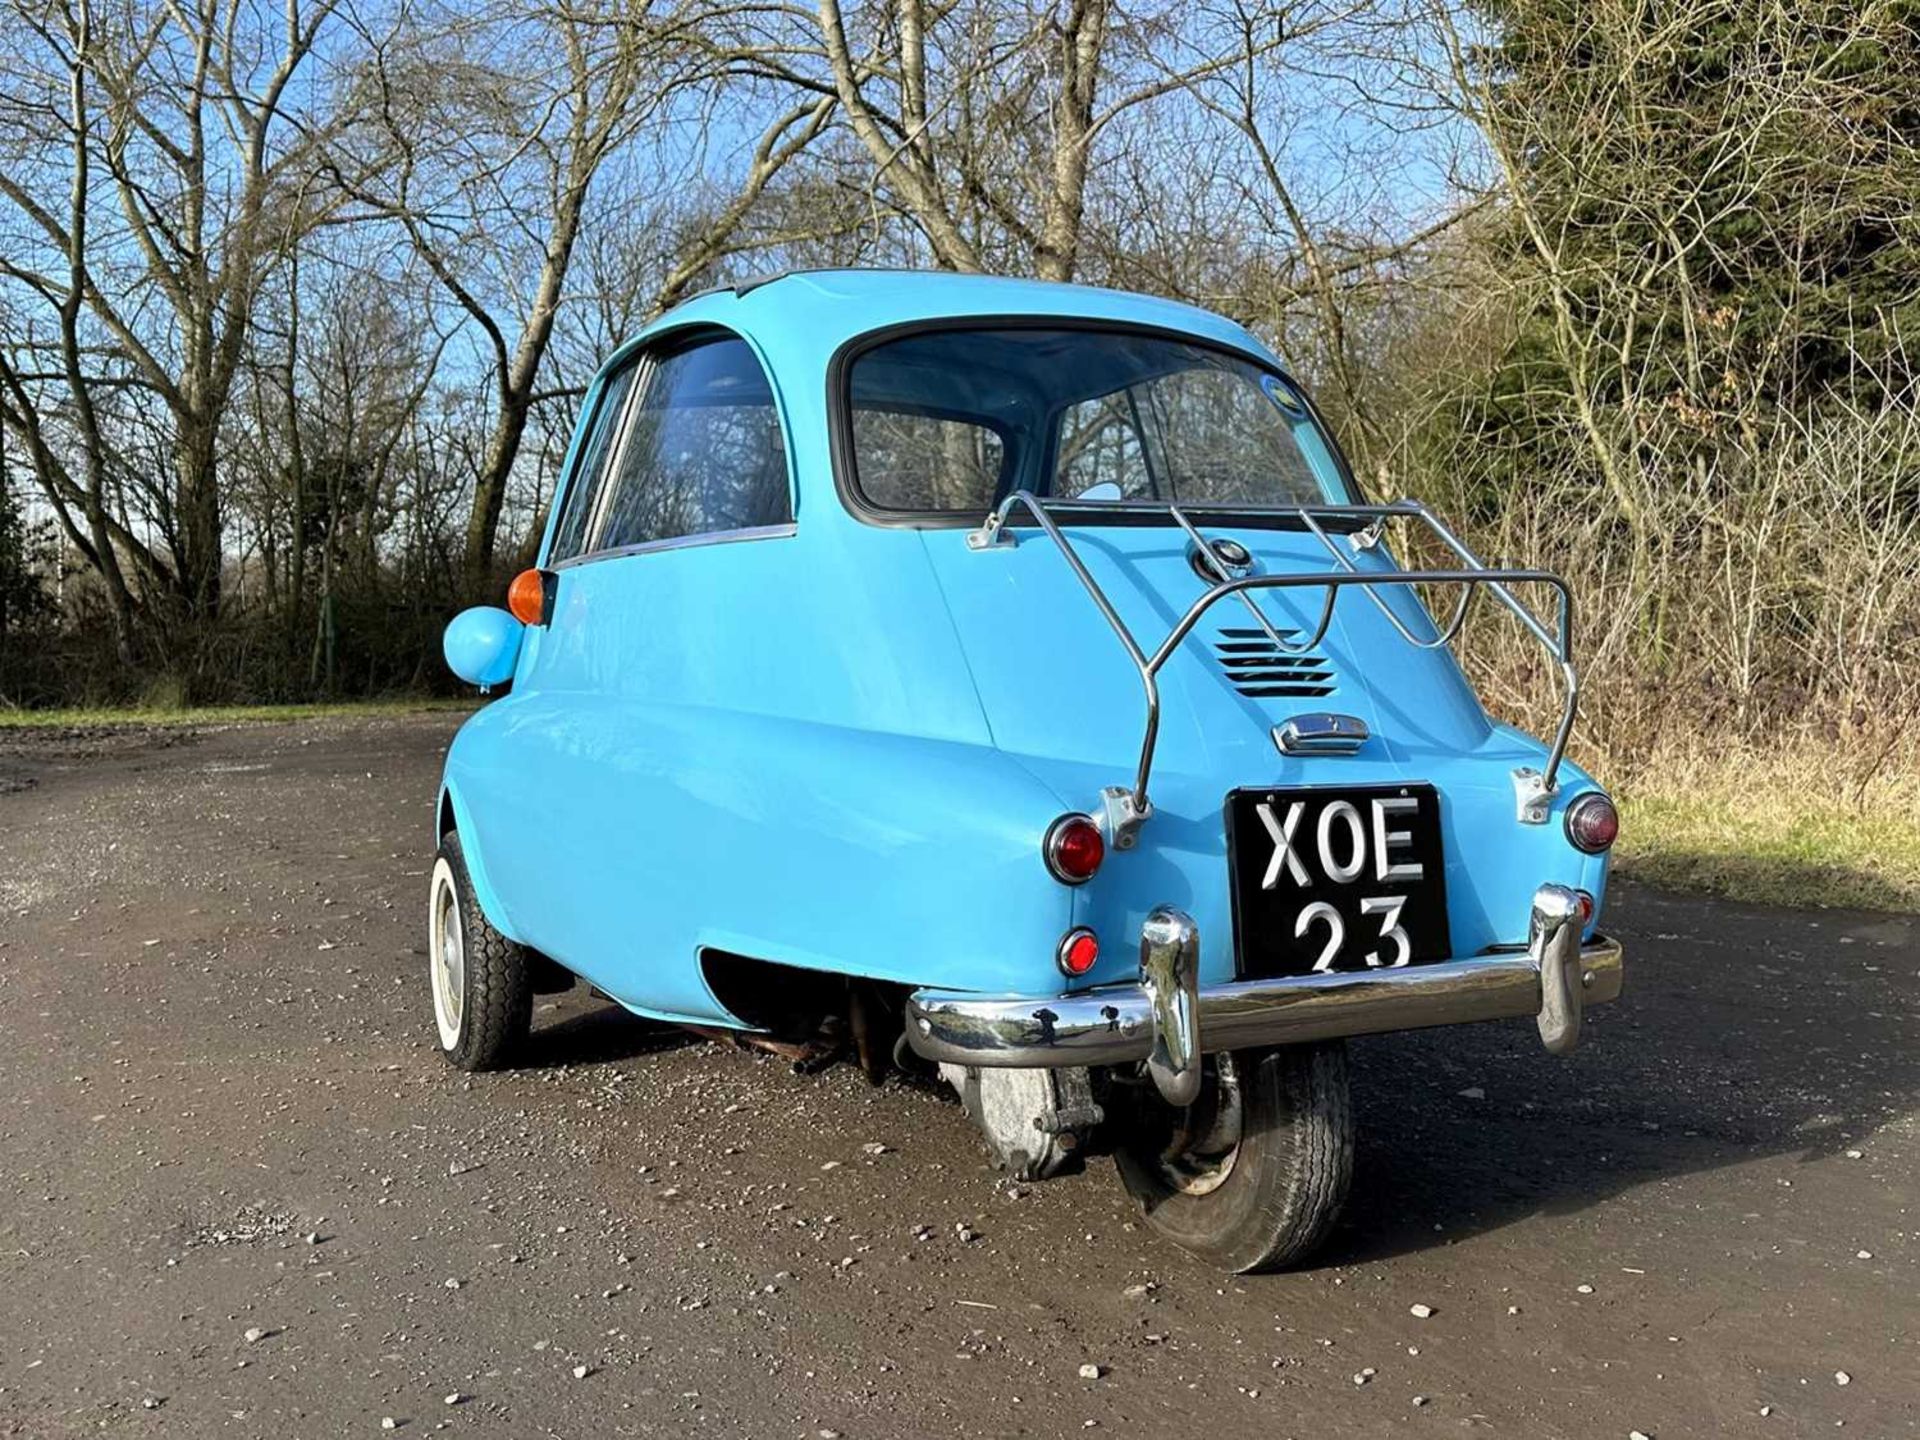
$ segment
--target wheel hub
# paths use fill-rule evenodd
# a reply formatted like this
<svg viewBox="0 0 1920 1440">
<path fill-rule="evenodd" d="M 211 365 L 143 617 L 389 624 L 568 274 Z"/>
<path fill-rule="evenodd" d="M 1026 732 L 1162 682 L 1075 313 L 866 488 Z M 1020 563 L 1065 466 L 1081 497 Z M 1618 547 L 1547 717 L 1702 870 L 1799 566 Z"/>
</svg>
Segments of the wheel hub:
<svg viewBox="0 0 1920 1440">
<path fill-rule="evenodd" d="M 1171 1112 L 1172 1127 L 1158 1155 L 1158 1165 L 1167 1185 L 1189 1195 L 1206 1195 L 1224 1183 L 1232 1172 L 1243 1133 L 1243 1108 L 1239 1079 L 1231 1054 L 1225 1052 L 1207 1059 L 1200 1096 L 1182 1111 Z"/>
</svg>

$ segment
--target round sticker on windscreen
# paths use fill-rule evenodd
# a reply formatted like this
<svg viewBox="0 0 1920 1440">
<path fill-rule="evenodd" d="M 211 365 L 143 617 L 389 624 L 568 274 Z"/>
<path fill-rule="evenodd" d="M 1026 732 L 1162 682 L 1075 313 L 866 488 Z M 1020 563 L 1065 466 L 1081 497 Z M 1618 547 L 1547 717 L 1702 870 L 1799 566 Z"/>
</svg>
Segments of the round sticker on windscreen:
<svg viewBox="0 0 1920 1440">
<path fill-rule="evenodd" d="M 1287 387 L 1278 377 L 1271 375 L 1262 375 L 1260 385 L 1270 400 L 1285 413 L 1296 418 L 1305 413 L 1303 405 L 1298 396 Z"/>
</svg>

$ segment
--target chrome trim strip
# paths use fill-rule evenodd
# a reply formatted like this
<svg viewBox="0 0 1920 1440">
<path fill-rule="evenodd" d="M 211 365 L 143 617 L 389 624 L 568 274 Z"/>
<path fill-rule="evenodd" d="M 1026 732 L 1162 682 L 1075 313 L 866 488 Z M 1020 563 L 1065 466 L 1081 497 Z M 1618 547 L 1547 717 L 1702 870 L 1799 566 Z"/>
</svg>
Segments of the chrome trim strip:
<svg viewBox="0 0 1920 1440">
<path fill-rule="evenodd" d="M 1272 728 L 1271 735 L 1277 748 L 1283 755 L 1353 755 L 1371 738 L 1365 722 L 1357 717 L 1329 712 L 1310 712 L 1294 716 Z"/>
<path fill-rule="evenodd" d="M 580 535 L 582 557 L 592 553 L 603 529 L 614 486 L 606 482 L 606 478 L 617 473 L 627 439 L 646 391 L 651 385 L 659 364 L 651 351 L 642 353 L 635 359 L 633 376 L 616 422 L 616 427 L 602 456 L 605 463 L 587 483 L 599 486 L 591 496 L 591 505 Z"/>
<path fill-rule="evenodd" d="M 1547 892 L 1560 891 L 1578 910 L 1573 891 L 1544 886 L 1537 900 L 1549 933 L 1536 930 L 1529 953 L 1504 953 L 1399 969 L 1286 977 L 1198 987 L 1193 993 L 1193 1023 L 1177 1025 L 1167 1061 L 1190 1029 L 1197 1032 L 1198 1054 L 1508 1018 L 1535 1017 L 1548 1050 L 1564 1054 L 1579 1037 L 1578 1015 L 1588 1006 L 1615 1001 L 1623 985 L 1623 952 L 1620 943 L 1604 936 L 1579 944 L 1577 923 L 1570 923 Z M 1125 983 L 1048 997 L 999 997 L 952 991 L 918 990 L 908 998 L 906 1034 L 914 1051 L 931 1061 L 985 1067 L 1118 1066 L 1159 1059 L 1156 997 L 1144 983 Z"/>
<path fill-rule="evenodd" d="M 794 537 L 797 533 L 797 522 L 782 522 L 777 524 L 724 531 L 714 531 L 635 544 L 578 555 L 558 562 L 548 568 L 561 571 L 600 561 L 635 555 L 724 544 Z"/>
</svg>

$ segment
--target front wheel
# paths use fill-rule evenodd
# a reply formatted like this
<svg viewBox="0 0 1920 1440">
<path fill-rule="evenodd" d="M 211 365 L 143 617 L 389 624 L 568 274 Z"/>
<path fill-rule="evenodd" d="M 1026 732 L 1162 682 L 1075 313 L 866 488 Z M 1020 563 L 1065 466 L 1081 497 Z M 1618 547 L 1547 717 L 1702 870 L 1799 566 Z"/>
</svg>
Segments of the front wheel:
<svg viewBox="0 0 1920 1440">
<path fill-rule="evenodd" d="M 1350 1187 L 1354 1145 L 1345 1042 L 1336 1041 L 1207 1056 L 1202 1094 L 1186 1109 L 1171 1108 L 1149 1090 L 1135 1109 L 1129 1133 L 1116 1150 L 1121 1178 L 1153 1229 L 1200 1259 L 1238 1273 L 1284 1268 L 1306 1259 L 1327 1238 Z"/>
<path fill-rule="evenodd" d="M 496 1069 L 506 1063 L 530 1030 L 533 988 L 527 952 L 492 926 L 474 896 L 459 837 L 451 832 L 444 839 L 431 876 L 429 919 L 429 974 L 436 1027 L 442 1052 L 457 1068 L 472 1072 Z"/>
</svg>

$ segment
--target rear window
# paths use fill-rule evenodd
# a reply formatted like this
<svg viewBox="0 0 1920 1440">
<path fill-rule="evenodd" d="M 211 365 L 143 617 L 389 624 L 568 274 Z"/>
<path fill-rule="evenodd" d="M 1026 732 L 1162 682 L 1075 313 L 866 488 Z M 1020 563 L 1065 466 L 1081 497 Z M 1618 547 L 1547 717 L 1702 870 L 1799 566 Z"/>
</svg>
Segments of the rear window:
<svg viewBox="0 0 1920 1440">
<path fill-rule="evenodd" d="M 1336 454 L 1294 384 L 1246 358 L 1163 335 L 1121 330 L 982 328 L 944 329 L 881 343 L 859 354 L 848 368 L 847 399 L 855 491 L 868 507 L 906 513 L 982 516 L 1015 488 L 1055 497 L 1259 507 L 1346 502 L 1350 497 Z"/>
</svg>

